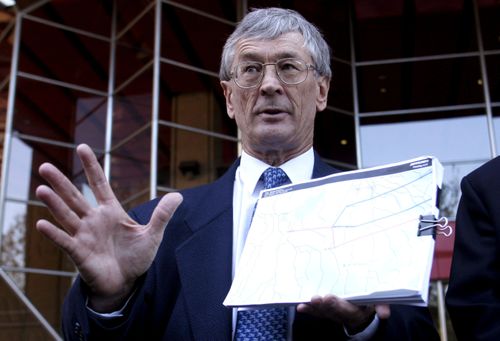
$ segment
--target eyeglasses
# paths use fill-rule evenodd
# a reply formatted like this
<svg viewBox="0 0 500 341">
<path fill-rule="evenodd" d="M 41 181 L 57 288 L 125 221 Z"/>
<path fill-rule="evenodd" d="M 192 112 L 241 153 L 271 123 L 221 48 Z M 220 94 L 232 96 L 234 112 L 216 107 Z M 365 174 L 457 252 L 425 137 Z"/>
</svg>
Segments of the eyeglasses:
<svg viewBox="0 0 500 341">
<path fill-rule="evenodd" d="M 237 85 L 241 88 L 252 88 L 258 86 L 262 81 L 264 74 L 265 66 L 270 65 L 275 65 L 275 70 L 277 75 L 281 82 L 289 85 L 293 85 L 301 83 L 307 78 L 309 69 L 316 69 L 312 64 L 306 64 L 303 60 L 292 58 L 279 59 L 274 63 L 263 63 L 252 61 L 239 63 L 235 68 L 231 75 Z"/>
</svg>

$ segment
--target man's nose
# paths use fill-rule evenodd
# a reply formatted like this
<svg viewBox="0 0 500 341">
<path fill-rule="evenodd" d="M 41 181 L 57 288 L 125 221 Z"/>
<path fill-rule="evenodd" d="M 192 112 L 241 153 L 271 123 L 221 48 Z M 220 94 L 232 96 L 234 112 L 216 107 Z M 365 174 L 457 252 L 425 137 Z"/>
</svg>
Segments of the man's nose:
<svg viewBox="0 0 500 341">
<path fill-rule="evenodd" d="M 265 95 L 266 94 L 271 94 L 277 92 L 282 94 L 283 89 L 283 85 L 278 76 L 276 68 L 276 64 L 268 64 L 264 66 L 264 71 L 263 77 L 260 88 L 261 94 Z"/>
</svg>

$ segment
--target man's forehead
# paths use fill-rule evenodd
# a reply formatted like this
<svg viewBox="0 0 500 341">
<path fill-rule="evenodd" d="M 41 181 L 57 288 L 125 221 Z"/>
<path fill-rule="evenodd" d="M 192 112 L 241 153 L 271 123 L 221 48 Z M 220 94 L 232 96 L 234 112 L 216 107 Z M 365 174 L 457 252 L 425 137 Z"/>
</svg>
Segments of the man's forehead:
<svg viewBox="0 0 500 341">
<path fill-rule="evenodd" d="M 309 56 L 309 52 L 304 45 L 304 38 L 299 32 L 290 32 L 281 35 L 274 39 L 268 39 L 246 38 L 239 41 L 236 46 L 235 53 L 235 59 L 257 60 L 269 58 L 273 59 L 288 58 L 301 58 L 303 59 Z"/>
</svg>

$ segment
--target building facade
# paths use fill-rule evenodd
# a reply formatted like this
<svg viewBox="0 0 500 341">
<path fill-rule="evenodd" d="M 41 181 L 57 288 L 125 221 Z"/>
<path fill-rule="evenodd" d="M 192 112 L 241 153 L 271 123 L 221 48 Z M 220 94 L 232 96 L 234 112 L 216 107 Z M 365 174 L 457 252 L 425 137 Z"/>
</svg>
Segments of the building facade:
<svg viewBox="0 0 500 341">
<path fill-rule="evenodd" d="M 0 340 L 33 339 L 58 339 L 62 300 L 76 274 L 72 261 L 34 230 L 34 222 L 41 218 L 51 219 L 47 209 L 35 198 L 34 189 L 43 182 L 36 171 L 42 162 L 51 162 L 64 171 L 90 201 L 94 200 L 75 152 L 78 143 L 87 143 L 94 149 L 119 200 L 127 208 L 169 192 L 210 182 L 222 174 L 240 153 L 237 127 L 226 115 L 224 98 L 218 81 L 218 67 L 223 44 L 243 14 L 252 8 L 274 6 L 296 9 L 320 28 L 331 47 L 333 76 L 327 109 L 316 116 L 315 148 L 327 162 L 340 169 L 350 170 L 427 155 L 437 156 L 445 167 L 445 181 L 441 201 L 441 214 L 453 220 L 460 194 L 458 181 L 466 174 L 496 155 L 500 136 L 500 3 L 495 0 L 383 0 L 297 1 L 219 0 L 215 1 L 123 0 L 25 0 L 0 12 L 0 125 L 1 132 L 0 238 Z M 433 281 L 431 306 L 443 338 L 455 338 L 440 302 L 446 284 L 446 275 Z"/>
</svg>

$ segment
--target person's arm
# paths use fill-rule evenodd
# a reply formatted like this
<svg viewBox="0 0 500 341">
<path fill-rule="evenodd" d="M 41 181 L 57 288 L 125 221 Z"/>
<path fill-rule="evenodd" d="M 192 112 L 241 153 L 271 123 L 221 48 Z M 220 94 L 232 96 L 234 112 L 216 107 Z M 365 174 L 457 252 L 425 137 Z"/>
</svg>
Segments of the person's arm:
<svg viewBox="0 0 500 341">
<path fill-rule="evenodd" d="M 39 173 L 52 187 L 42 185 L 37 188 L 36 193 L 38 197 L 47 207 L 63 229 L 44 219 L 37 221 L 36 228 L 69 255 L 76 266 L 83 281 L 88 288 L 88 299 L 89 307 L 98 312 L 110 312 L 119 308 L 130 295 L 138 278 L 150 267 L 162 240 L 165 227 L 176 209 L 182 200 L 180 193 L 171 193 L 162 198 L 155 209 L 148 224 L 142 225 L 135 222 L 123 209 L 116 198 L 92 150 L 86 145 L 80 145 L 76 150 L 82 162 L 88 182 L 98 203 L 97 207 L 92 207 L 74 185 L 53 165 L 46 163 L 40 166 Z"/>
<path fill-rule="evenodd" d="M 500 230 L 500 187 L 497 181 L 487 176 L 476 185 L 468 177 L 464 178 L 461 185 L 462 195 L 457 213 L 454 252 L 449 285 L 446 296 L 447 307 L 452 320 L 455 332 L 459 340 L 500 340 Z"/>
</svg>

